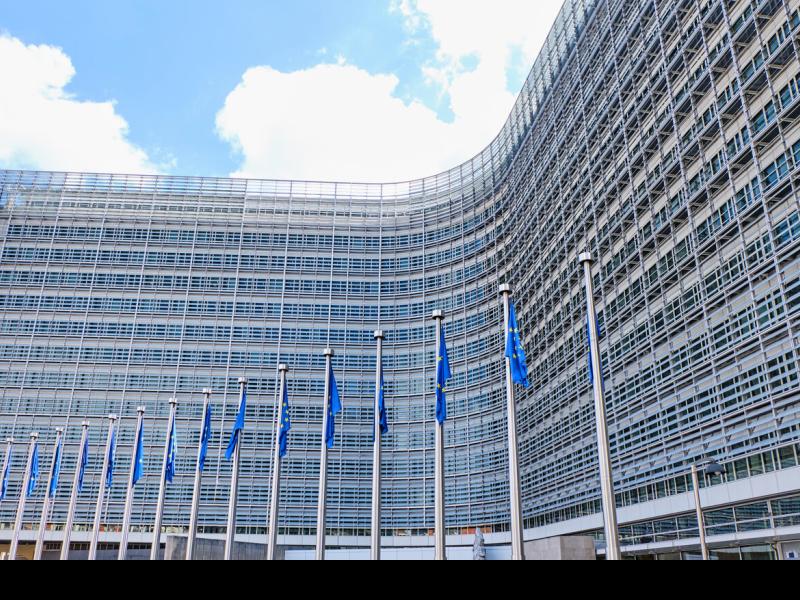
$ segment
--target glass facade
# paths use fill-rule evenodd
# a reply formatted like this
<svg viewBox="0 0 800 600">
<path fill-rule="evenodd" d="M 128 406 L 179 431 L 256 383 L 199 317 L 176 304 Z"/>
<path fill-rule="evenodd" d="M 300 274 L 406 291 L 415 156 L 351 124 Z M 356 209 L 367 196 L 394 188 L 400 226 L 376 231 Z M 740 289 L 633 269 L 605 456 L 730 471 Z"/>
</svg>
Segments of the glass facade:
<svg viewBox="0 0 800 600">
<path fill-rule="evenodd" d="M 688 465 L 711 455 L 726 464 L 726 482 L 796 468 L 800 426 L 798 367 L 800 340 L 800 77 L 798 0 L 568 0 L 502 132 L 483 153 L 447 173 L 408 183 L 376 185 L 0 171 L 0 439 L 39 431 L 48 445 L 56 427 L 67 426 L 64 473 L 74 470 L 82 419 L 92 420 L 89 483 L 77 510 L 79 528 L 91 522 L 102 462 L 103 416 L 112 412 L 123 416 L 118 460 L 124 471 L 129 463 L 137 405 L 146 406 L 147 476 L 136 490 L 133 522 L 144 531 L 153 522 L 170 396 L 179 398 L 179 473 L 167 496 L 165 527 L 187 527 L 204 388 L 213 389 L 214 437 L 202 494 L 201 532 L 220 533 L 225 529 L 230 466 L 221 458 L 237 408 L 238 377 L 248 377 L 250 409 L 243 450 L 238 526 L 243 534 L 266 532 L 279 361 L 288 363 L 293 425 L 281 496 L 281 533 L 310 536 L 315 530 L 326 345 L 331 345 L 344 408 L 330 460 L 328 528 L 332 534 L 367 536 L 370 526 L 372 411 L 375 362 L 374 329 L 386 331 L 385 374 L 391 433 L 384 441 L 383 529 L 391 536 L 427 535 L 434 523 L 434 310 L 443 309 L 452 369 L 446 437 L 446 520 L 450 531 L 507 531 L 509 516 L 500 283 L 512 283 L 533 386 L 518 395 L 524 519 L 529 530 L 600 513 L 593 405 L 588 379 L 584 297 L 578 254 L 593 252 L 614 472 L 619 506 L 628 507 L 687 492 Z M 766 501 L 708 521 L 711 527 L 764 523 Z M 121 523 L 125 489 L 121 476 L 108 501 L 106 520 L 112 530 Z M 14 456 L 11 496 L 18 494 L 24 461 L 21 445 Z M 68 481 L 63 483 L 53 516 L 56 527 L 65 520 Z M 42 489 L 28 506 L 27 523 L 38 522 Z M 13 521 L 13 501 L 0 504 L 0 525 Z M 673 531 L 692 530 L 691 519 L 672 518 Z"/>
</svg>

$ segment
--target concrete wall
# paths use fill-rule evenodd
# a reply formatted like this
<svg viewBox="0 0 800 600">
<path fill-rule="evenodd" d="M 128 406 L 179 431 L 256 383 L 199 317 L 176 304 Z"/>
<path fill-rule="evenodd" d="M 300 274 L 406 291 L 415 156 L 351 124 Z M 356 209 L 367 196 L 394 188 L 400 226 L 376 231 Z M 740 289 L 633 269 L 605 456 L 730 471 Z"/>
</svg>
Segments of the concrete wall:
<svg viewBox="0 0 800 600">
<path fill-rule="evenodd" d="M 795 542 L 784 542 L 779 545 L 779 549 L 781 553 L 781 560 L 796 560 L 800 561 L 800 540 Z"/>
<path fill-rule="evenodd" d="M 383 548 L 381 555 L 383 561 L 433 561 L 435 552 L 433 548 Z M 335 561 L 370 561 L 370 549 L 364 548 L 362 549 L 328 550 L 326 554 L 326 560 Z M 449 547 L 447 551 L 447 558 L 451 561 L 473 561 L 473 547 Z M 509 547 L 487 547 L 487 560 L 502 561 L 511 559 L 511 551 Z M 298 561 L 315 560 L 315 552 L 311 550 L 288 550 L 286 554 L 286 560 Z"/>
<path fill-rule="evenodd" d="M 565 537 L 526 543 L 526 555 L 529 560 L 596 560 L 594 540 L 589 537 Z M 382 561 L 432 561 L 434 557 L 434 548 L 383 548 L 382 553 Z M 212 539 L 198 539 L 196 560 L 222 560 L 224 551 L 224 541 Z M 335 561 L 368 561 L 371 553 L 367 547 L 356 549 L 329 549 L 326 553 L 326 560 Z M 234 547 L 234 560 L 264 560 L 266 552 L 266 545 L 237 542 Z M 168 536 L 165 555 L 167 560 L 185 560 L 186 537 Z M 315 559 L 314 549 L 291 549 L 280 546 L 277 551 L 277 560 L 310 561 Z M 473 561 L 473 547 L 462 546 L 447 548 L 448 561 Z M 511 560 L 511 549 L 507 546 L 486 546 L 487 560 L 492 561 Z"/>
<path fill-rule="evenodd" d="M 595 544 L 593 538 L 589 537 L 571 536 L 573 537 L 559 537 L 527 542 L 524 545 L 526 559 L 532 561 L 596 561 L 596 555 Z"/>
<path fill-rule="evenodd" d="M 150 549 L 129 549 L 126 556 L 128 561 L 150 561 Z M 35 548 L 33 544 L 27 543 L 19 546 L 16 560 L 25 561 L 33 560 Z M 110 549 L 108 550 L 98 550 L 97 561 L 114 561 L 118 560 L 118 549 Z M 69 557 L 70 561 L 88 561 L 88 550 L 79 550 L 71 549 Z M 47 561 L 60 561 L 60 550 L 45 550 L 42 556 L 42 560 Z M 9 544 L 0 544 L 0 560 L 6 560 L 9 549 Z M 163 551 L 160 556 L 163 558 Z"/>
<path fill-rule="evenodd" d="M 198 538 L 196 542 L 195 560 L 211 561 L 224 559 L 225 540 Z M 266 545 L 240 542 L 235 542 L 233 549 L 233 560 L 242 561 L 260 561 L 266 559 Z M 166 543 L 166 560 L 185 560 L 187 541 L 187 537 L 168 536 Z M 286 549 L 279 546 L 276 551 L 276 559 L 285 560 Z"/>
</svg>

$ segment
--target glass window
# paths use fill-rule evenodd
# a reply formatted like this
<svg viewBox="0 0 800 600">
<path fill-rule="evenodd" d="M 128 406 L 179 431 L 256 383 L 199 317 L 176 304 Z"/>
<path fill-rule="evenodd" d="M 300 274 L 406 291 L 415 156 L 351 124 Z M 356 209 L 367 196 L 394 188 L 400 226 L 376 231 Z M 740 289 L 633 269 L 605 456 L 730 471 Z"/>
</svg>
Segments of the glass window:
<svg viewBox="0 0 800 600">
<path fill-rule="evenodd" d="M 769 514 L 769 505 L 765 502 L 763 502 L 735 508 L 735 512 L 737 523 L 737 528 L 740 532 L 766 529 L 770 527 Z"/>
<path fill-rule="evenodd" d="M 755 476 L 759 475 L 764 474 L 765 470 L 763 459 L 761 455 L 756 455 L 748 458 L 748 463 L 750 468 L 751 476 Z"/>
<path fill-rule="evenodd" d="M 705 515 L 706 528 L 709 536 L 735 533 L 736 531 L 734 512 L 733 508 L 707 512 Z"/>
<path fill-rule="evenodd" d="M 795 454 L 794 448 L 790 446 L 779 449 L 779 459 L 781 468 L 784 469 L 795 467 L 797 464 L 797 460 Z"/>
<path fill-rule="evenodd" d="M 771 561 L 776 560 L 776 555 L 775 550 L 770 546 L 766 545 L 764 546 L 759 546 L 745 547 L 741 548 L 742 561 Z"/>
<path fill-rule="evenodd" d="M 800 497 L 794 497 L 785 499 L 777 500 L 772 502 L 772 508 L 774 515 L 775 527 L 790 527 L 800 525 Z"/>
<path fill-rule="evenodd" d="M 725 549 L 716 549 L 710 551 L 711 560 L 722 561 L 740 561 L 741 557 L 740 552 L 738 548 L 727 548 Z"/>
</svg>

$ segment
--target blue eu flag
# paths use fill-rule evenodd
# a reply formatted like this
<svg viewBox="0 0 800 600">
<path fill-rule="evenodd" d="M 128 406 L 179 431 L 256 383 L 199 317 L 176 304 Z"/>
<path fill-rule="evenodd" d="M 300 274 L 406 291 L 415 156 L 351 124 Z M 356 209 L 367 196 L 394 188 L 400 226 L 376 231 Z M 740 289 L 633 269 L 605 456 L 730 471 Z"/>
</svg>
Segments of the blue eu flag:
<svg viewBox="0 0 800 600">
<path fill-rule="evenodd" d="M 201 447 L 198 462 L 198 469 L 201 474 L 204 470 L 208 452 L 209 445 L 212 433 L 212 409 L 210 403 L 207 407 L 204 419 L 204 423 L 201 438 Z"/>
<path fill-rule="evenodd" d="M 279 443 L 280 441 L 279 457 L 283 459 L 286 455 L 288 450 L 288 434 L 291 429 L 291 423 L 289 409 L 288 382 L 285 382 L 283 392 L 283 397 L 281 402 L 280 419 L 280 426 Z"/>
<path fill-rule="evenodd" d="M 444 328 L 442 324 L 440 331 L 440 344 L 437 356 L 437 378 L 436 401 L 436 416 L 438 423 L 444 424 L 447 419 L 446 388 L 447 383 L 452 376 L 449 361 L 445 337 Z"/>
<path fill-rule="evenodd" d="M 176 471 L 177 448 L 176 441 L 176 419 L 173 417 L 170 428 L 168 444 L 166 468 L 165 471 L 165 481 L 168 483 L 173 483 Z"/>
<path fill-rule="evenodd" d="M 144 448 L 143 444 L 144 426 L 143 422 L 137 434 L 137 438 L 135 452 L 135 456 L 134 469 L 131 482 L 134 487 L 144 475 Z"/>
<path fill-rule="evenodd" d="M 80 458 L 79 463 L 79 471 L 78 484 L 77 489 L 79 493 L 83 492 L 86 469 L 88 465 L 89 451 L 89 445 L 88 436 L 87 436 L 82 449 Z"/>
<path fill-rule="evenodd" d="M 587 337 L 587 341 L 589 349 L 588 360 L 589 376 L 590 384 L 594 387 L 594 371 L 592 357 L 591 347 L 592 341 L 591 336 L 591 332 L 588 318 L 587 317 L 586 325 Z M 597 338 L 599 341 L 600 335 L 600 327 L 598 321 L 597 326 Z M 604 385 L 604 375 L 601 371 L 601 380 Z"/>
<path fill-rule="evenodd" d="M 387 435 L 389 431 L 388 415 L 385 402 L 385 389 L 383 368 L 381 364 L 379 387 L 379 394 L 378 403 L 380 428 L 382 435 Z"/>
<path fill-rule="evenodd" d="M 40 474 L 40 467 L 38 443 L 35 442 L 30 467 L 30 473 L 28 485 L 26 492 L 26 497 L 31 498 L 35 492 Z"/>
<path fill-rule="evenodd" d="M 109 453 L 107 458 L 108 466 L 106 481 L 106 488 L 110 490 L 113 486 L 113 479 L 115 467 L 116 449 L 116 436 L 117 432 L 116 427 L 112 430 L 111 441 L 109 448 Z"/>
<path fill-rule="evenodd" d="M 63 436 L 59 441 L 54 458 L 53 469 L 49 489 L 49 497 L 53 499 L 56 495 L 62 462 L 63 444 Z"/>
<path fill-rule="evenodd" d="M 335 445 L 335 417 L 341 412 L 342 408 L 339 392 L 332 364 L 330 370 L 330 397 L 327 407 L 328 413 L 326 435 L 326 444 L 329 449 L 333 449 Z"/>
<path fill-rule="evenodd" d="M 2 482 L 0 482 L 0 502 L 5 500 L 8 486 L 10 473 L 12 456 L 10 448 L 6 458 L 6 463 L 5 468 L 2 475 Z"/>
<path fill-rule="evenodd" d="M 239 442 L 240 433 L 244 431 L 245 423 L 247 392 L 244 388 L 242 395 L 239 409 L 230 440 L 225 456 L 229 462 L 232 458 Z"/>
<path fill-rule="evenodd" d="M 526 388 L 529 387 L 527 363 L 526 362 L 526 355 L 521 341 L 519 329 L 516 317 L 514 304 L 510 302 L 509 309 L 509 327 L 507 333 L 505 356 L 509 359 L 511 368 L 512 379 L 514 383 L 521 385 Z"/>
</svg>

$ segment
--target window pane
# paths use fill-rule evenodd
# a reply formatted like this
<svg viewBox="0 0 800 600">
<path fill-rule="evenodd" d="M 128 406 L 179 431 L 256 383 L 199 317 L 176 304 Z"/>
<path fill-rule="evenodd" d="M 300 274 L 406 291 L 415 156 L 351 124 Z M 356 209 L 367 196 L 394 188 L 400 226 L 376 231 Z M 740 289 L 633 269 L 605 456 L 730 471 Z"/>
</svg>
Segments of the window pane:
<svg viewBox="0 0 800 600">
<path fill-rule="evenodd" d="M 771 561 L 776 560 L 775 550 L 770 546 L 754 546 L 752 547 L 746 547 L 741 549 L 742 556 L 742 560 L 749 561 Z"/>
</svg>

